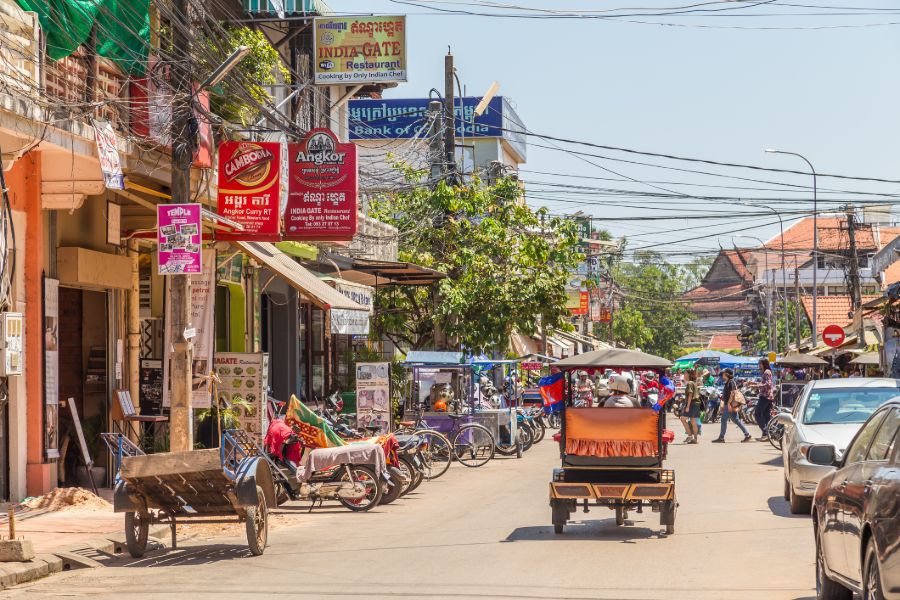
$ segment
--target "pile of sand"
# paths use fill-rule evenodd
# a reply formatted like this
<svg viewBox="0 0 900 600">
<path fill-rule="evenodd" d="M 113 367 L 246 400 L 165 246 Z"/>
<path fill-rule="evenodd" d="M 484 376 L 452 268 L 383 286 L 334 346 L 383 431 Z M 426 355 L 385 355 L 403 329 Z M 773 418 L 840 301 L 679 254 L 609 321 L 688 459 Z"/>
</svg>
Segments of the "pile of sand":
<svg viewBox="0 0 900 600">
<path fill-rule="evenodd" d="M 31 510 L 40 509 L 54 511 L 61 511 L 78 509 L 83 510 L 109 511 L 113 508 L 109 502 L 87 490 L 77 487 L 70 487 L 66 488 L 58 488 L 42 496 L 29 498 L 21 504 Z"/>
</svg>

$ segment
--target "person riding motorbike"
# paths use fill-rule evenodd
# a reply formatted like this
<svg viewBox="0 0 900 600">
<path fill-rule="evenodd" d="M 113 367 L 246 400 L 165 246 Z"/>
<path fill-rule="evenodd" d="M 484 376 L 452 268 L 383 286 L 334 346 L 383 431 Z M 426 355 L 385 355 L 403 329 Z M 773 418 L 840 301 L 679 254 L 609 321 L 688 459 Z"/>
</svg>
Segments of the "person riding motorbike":
<svg viewBox="0 0 900 600">
<path fill-rule="evenodd" d="M 591 407 L 593 404 L 595 388 L 586 371 L 579 371 L 578 375 L 578 379 L 576 383 L 576 397 L 575 395 L 576 404 L 586 407 Z"/>
<path fill-rule="evenodd" d="M 604 403 L 603 407 L 607 408 L 622 407 L 640 407 L 640 403 L 637 399 L 630 396 L 631 390 L 631 386 L 627 378 L 621 375 L 612 375 L 609 380 L 609 387 L 611 394 Z"/>
</svg>

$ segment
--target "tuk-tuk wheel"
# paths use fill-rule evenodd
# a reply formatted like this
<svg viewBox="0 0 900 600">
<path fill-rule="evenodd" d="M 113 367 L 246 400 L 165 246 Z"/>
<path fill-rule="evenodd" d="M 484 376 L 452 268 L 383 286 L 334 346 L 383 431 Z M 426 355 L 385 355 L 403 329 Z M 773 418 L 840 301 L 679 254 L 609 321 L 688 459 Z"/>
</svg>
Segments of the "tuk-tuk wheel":
<svg viewBox="0 0 900 600">
<path fill-rule="evenodd" d="M 254 556 L 262 555 L 267 544 L 267 507 L 264 493 L 261 487 L 257 486 L 257 506 L 246 507 L 246 519 L 245 523 L 249 549 Z"/>
<path fill-rule="evenodd" d="M 551 500 L 552 514 L 552 520 L 555 534 L 562 534 L 565 525 L 569 516 L 569 512 L 566 506 L 560 500 Z"/>
<path fill-rule="evenodd" d="M 125 532 L 126 546 L 130 555 L 134 558 L 141 558 L 144 554 L 146 550 L 149 532 L 149 527 L 151 518 L 149 512 L 125 512 Z"/>
<path fill-rule="evenodd" d="M 516 442 L 516 457 L 517 459 L 521 459 L 523 455 L 523 445 L 521 440 L 517 439 Z"/>
<path fill-rule="evenodd" d="M 617 506 L 615 509 L 616 526 L 623 526 L 625 522 L 625 508 L 621 506 Z"/>
<path fill-rule="evenodd" d="M 671 535 L 675 533 L 675 523 L 677 502 L 674 498 L 671 500 L 667 500 L 664 505 L 661 515 L 661 523 L 665 525 L 665 531 L 666 535 Z"/>
</svg>

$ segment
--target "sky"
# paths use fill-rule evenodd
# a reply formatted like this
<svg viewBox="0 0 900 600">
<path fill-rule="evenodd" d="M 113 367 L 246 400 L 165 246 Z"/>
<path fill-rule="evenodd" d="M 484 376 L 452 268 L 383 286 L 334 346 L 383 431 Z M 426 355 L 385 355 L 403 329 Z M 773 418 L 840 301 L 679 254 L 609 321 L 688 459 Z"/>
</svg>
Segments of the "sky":
<svg viewBox="0 0 900 600">
<path fill-rule="evenodd" d="M 424 97 L 431 88 L 443 89 L 443 57 L 450 46 L 466 95 L 481 96 L 496 79 L 530 132 L 584 142 L 715 161 L 808 171 L 801 158 L 763 153 L 766 147 L 804 154 L 821 173 L 900 180 L 900 67 L 900 8 L 896 1 L 804 0 L 773 0 L 732 12 L 698 16 L 628 17 L 646 24 L 605 19 L 494 18 L 434 12 L 433 8 L 521 14 L 522 10 L 486 7 L 483 0 L 419 1 L 418 6 L 387 0 L 326 0 L 335 13 L 407 14 L 409 81 L 385 92 L 385 97 Z M 756 245 L 757 241 L 736 234 L 766 239 L 778 233 L 777 217 L 769 209 L 745 205 L 751 197 L 781 213 L 785 227 L 811 209 L 811 177 L 697 164 L 610 151 L 530 137 L 527 162 L 521 169 L 530 204 L 547 206 L 556 215 L 582 210 L 615 235 L 628 237 L 628 248 L 658 250 L 679 263 L 723 247 Z M 823 199 L 862 202 L 900 200 L 900 184 L 819 178 L 820 211 L 841 205 Z M 630 7 L 664 8 L 697 3 L 684 0 L 553 0 L 549 1 L 507 0 L 521 7 L 563 10 L 591 10 Z M 636 165 L 610 159 L 623 159 L 727 175 L 720 177 Z M 629 195 L 606 193 L 595 188 L 629 189 Z M 553 147 L 603 156 L 577 156 Z M 707 2 L 707 9 L 719 10 L 723 3 Z M 723 185 L 767 190 L 721 189 Z M 734 176 L 773 183 L 735 180 Z M 866 14 L 847 14 L 864 7 Z"/>
</svg>

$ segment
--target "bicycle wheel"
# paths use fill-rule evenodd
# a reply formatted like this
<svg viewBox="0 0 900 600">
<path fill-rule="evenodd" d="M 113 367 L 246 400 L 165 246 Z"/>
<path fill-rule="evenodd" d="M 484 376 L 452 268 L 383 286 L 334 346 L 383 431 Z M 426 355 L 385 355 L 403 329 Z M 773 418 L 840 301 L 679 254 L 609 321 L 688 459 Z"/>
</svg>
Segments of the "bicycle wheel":
<svg viewBox="0 0 900 600">
<path fill-rule="evenodd" d="M 473 423 L 468 423 L 461 426 L 453 437 L 453 449 L 455 457 L 465 466 L 474 468 L 482 466 L 488 462 L 494 457 L 495 449 L 495 441 L 493 436 L 486 427 Z"/>
<path fill-rule="evenodd" d="M 545 425 L 538 419 L 534 419 L 534 439 L 533 443 L 536 444 L 543 440 L 545 436 L 546 430 Z"/>
<path fill-rule="evenodd" d="M 521 442 L 523 452 L 529 450 L 532 446 L 534 442 L 534 430 L 529 423 L 520 423 L 517 429 L 518 438 Z"/>
<path fill-rule="evenodd" d="M 772 420 L 768 423 L 766 432 L 769 442 L 775 449 L 780 450 L 782 449 L 782 442 L 784 434 L 784 426 Z"/>
<path fill-rule="evenodd" d="M 453 451 L 452 446 L 448 438 L 439 432 L 434 430 L 420 430 L 415 433 L 425 438 L 426 444 L 422 451 L 422 455 L 424 462 L 424 476 L 426 480 L 432 480 L 438 478 L 448 470 L 453 458 Z"/>
</svg>

